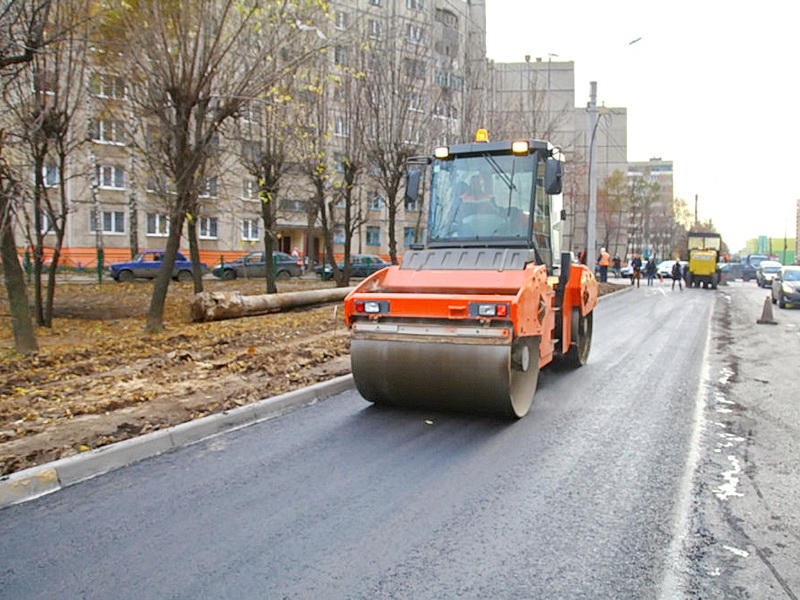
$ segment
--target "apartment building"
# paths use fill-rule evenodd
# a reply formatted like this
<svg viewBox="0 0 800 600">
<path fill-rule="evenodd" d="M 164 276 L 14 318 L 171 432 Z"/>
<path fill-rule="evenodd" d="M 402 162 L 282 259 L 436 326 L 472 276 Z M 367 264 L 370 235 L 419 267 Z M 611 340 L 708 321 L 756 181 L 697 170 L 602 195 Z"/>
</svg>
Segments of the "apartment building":
<svg viewBox="0 0 800 600">
<path fill-rule="evenodd" d="M 674 192 L 673 187 L 673 162 L 656 157 L 646 161 L 628 163 L 627 177 L 632 191 L 632 202 L 628 217 L 628 244 L 631 251 L 653 256 L 661 260 L 670 260 L 675 252 L 675 221 L 673 207 Z"/>
<path fill-rule="evenodd" d="M 324 109 L 330 135 L 325 136 L 325 154 L 339 176 L 341 160 L 353 147 L 358 118 L 341 82 L 358 70 L 378 72 L 386 79 L 376 79 L 384 88 L 404 88 L 403 112 L 413 115 L 399 135 L 411 154 L 428 154 L 435 145 L 469 141 L 477 128 L 487 128 L 492 139 L 524 137 L 545 139 L 560 147 L 567 158 L 563 204 L 567 219 L 561 224 L 565 248 L 574 249 L 585 245 L 589 186 L 589 151 L 592 136 L 587 108 L 579 106 L 588 95 L 575 88 L 574 62 L 527 56 L 518 64 L 486 61 L 485 0 L 332 0 L 329 7 L 330 20 L 321 35 L 325 35 L 330 47 L 321 67 L 325 74 L 327 103 Z M 145 165 L 129 146 L 130 127 L 126 119 L 128 81 L 99 70 L 90 76 L 86 121 L 90 146 L 83 155 L 71 158 L 67 184 L 70 206 L 66 227 L 64 264 L 93 266 L 97 247 L 104 247 L 106 263 L 129 256 L 130 248 L 162 248 L 170 227 L 163 199 L 164 183 L 152 165 Z M 262 248 L 264 231 L 258 182 L 242 164 L 242 145 L 249 122 L 247 108 L 218 137 L 201 196 L 197 227 L 202 260 L 210 264 Z M 299 169 L 289 169 L 277 196 L 278 212 L 273 230 L 277 249 L 287 252 L 297 248 L 312 261 L 319 261 L 326 250 L 312 208 L 314 191 Z M 390 226 L 389 208 L 373 168 L 369 166 L 357 181 L 354 193 L 360 220 L 349 245 L 352 253 L 389 254 Z M 627 173 L 627 109 L 600 105 L 596 131 L 597 186 L 615 172 Z M 398 252 L 424 239 L 427 217 L 424 204 L 400 204 L 393 223 Z M 343 223 L 333 222 L 334 254 L 343 254 L 345 237 Z M 606 220 L 598 220 L 597 243 L 610 238 Z M 53 164 L 47 164 L 45 178 L 48 185 L 58 187 Z M 367 62 L 372 50 L 381 52 L 385 62 L 376 66 Z M 648 178 L 662 172 L 653 165 L 649 165 Z M 672 193 L 671 181 L 661 187 L 665 196 Z M 20 234 L 19 246 L 27 245 Z"/>
<path fill-rule="evenodd" d="M 406 76 L 406 111 L 425 116 L 411 121 L 403 138 L 414 153 L 428 152 L 435 144 L 459 141 L 483 121 L 485 84 L 485 9 L 483 0 L 334 0 L 329 4 L 330 23 L 318 33 L 332 42 L 324 61 L 326 96 L 332 100 L 325 107 L 329 126 L 325 154 L 336 170 L 348 148 L 354 128 L 340 81 L 365 65 L 359 63 L 370 48 L 380 48 L 398 74 L 387 82 Z M 163 248 L 170 226 L 165 200 L 170 188 L 157 166 L 145 165 L 130 143 L 133 135 L 148 136 L 148 132 L 135 132 L 128 114 L 129 83 L 117 75 L 96 68 L 88 79 L 89 96 L 77 123 L 86 122 L 85 149 L 70 156 L 64 184 L 68 198 L 62 265 L 93 267 L 99 246 L 104 249 L 105 263 L 129 257 L 131 248 Z M 197 227 L 202 260 L 210 264 L 262 248 L 264 233 L 258 184 L 240 160 L 248 119 L 247 108 L 214 140 L 214 151 L 199 200 Z M 273 228 L 277 249 L 289 252 L 294 248 L 319 261 L 324 251 L 321 233 L 309 208 L 314 191 L 298 169 L 290 169 L 278 195 L 277 221 Z M 358 182 L 354 196 L 363 219 L 352 239 L 350 251 L 388 255 L 389 219 L 385 201 L 369 167 Z M 404 247 L 423 238 L 426 219 L 423 205 L 401 205 L 394 223 L 399 255 Z M 45 184 L 54 195 L 61 184 L 54 160 L 44 165 Z M 334 253 L 344 252 L 342 227 L 334 222 Z M 42 224 L 46 245 L 53 242 L 52 229 L 46 218 Z M 18 246 L 27 247 L 26 225 L 20 224 Z M 185 235 L 181 247 L 189 248 Z"/>
<path fill-rule="evenodd" d="M 577 251 L 585 246 L 587 238 L 587 216 L 589 201 L 589 164 L 592 133 L 589 113 L 586 107 L 577 106 L 582 98 L 589 99 L 589 85 L 586 81 L 585 95 L 576 92 L 574 62 L 525 56 L 522 63 L 489 63 L 489 79 L 488 104 L 490 134 L 500 138 L 526 137 L 544 139 L 561 148 L 566 158 L 563 201 L 566 218 L 561 224 L 564 248 Z M 606 178 L 616 171 L 624 175 L 627 171 L 627 108 L 599 106 L 595 140 L 597 187 L 602 187 Z M 613 220 L 600 218 L 596 220 L 597 241 L 602 245 L 604 241 L 613 238 Z M 624 245 L 618 250 L 624 255 Z"/>
</svg>

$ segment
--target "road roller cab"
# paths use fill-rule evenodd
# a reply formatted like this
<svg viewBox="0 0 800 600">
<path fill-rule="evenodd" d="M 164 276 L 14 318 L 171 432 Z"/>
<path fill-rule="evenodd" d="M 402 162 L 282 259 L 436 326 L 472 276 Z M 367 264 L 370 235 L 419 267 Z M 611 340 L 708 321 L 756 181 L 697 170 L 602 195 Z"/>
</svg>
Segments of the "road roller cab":
<svg viewBox="0 0 800 600">
<path fill-rule="evenodd" d="M 560 255 L 559 225 L 562 166 L 558 150 L 539 140 L 490 142 L 482 131 L 476 142 L 435 149 L 434 156 L 410 160 L 406 197 L 413 201 L 419 199 L 423 173 L 430 170 L 429 209 L 426 244 L 406 252 L 401 265 L 389 267 L 367 278 L 345 298 L 345 321 L 351 329 L 351 364 L 357 389 L 366 400 L 377 403 L 524 416 L 531 406 L 540 368 L 558 360 L 571 367 L 579 367 L 588 360 L 592 331 L 592 312 L 597 300 L 597 285 L 593 274 L 584 266 L 570 262 L 568 254 Z"/>
</svg>

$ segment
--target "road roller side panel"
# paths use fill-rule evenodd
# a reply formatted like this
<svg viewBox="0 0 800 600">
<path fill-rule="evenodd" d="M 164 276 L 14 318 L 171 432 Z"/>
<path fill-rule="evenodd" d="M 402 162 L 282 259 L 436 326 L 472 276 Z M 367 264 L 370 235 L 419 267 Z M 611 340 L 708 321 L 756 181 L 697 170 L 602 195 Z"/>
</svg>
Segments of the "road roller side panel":
<svg viewBox="0 0 800 600">
<path fill-rule="evenodd" d="M 570 275 L 564 292 L 561 310 L 561 338 L 560 351 L 563 355 L 568 353 L 574 337 L 572 331 L 573 313 L 576 308 L 582 317 L 587 317 L 593 310 L 597 304 L 598 288 L 596 279 L 591 271 L 584 265 L 571 264 Z"/>
</svg>

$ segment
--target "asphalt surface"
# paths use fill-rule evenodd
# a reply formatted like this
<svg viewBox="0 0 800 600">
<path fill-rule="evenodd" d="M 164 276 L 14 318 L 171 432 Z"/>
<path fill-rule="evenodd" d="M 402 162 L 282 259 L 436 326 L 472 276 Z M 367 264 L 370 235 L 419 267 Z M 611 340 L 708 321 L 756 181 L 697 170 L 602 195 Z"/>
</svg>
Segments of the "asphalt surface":
<svg viewBox="0 0 800 600">
<path fill-rule="evenodd" d="M 680 554 L 681 589 L 690 598 L 797 598 L 800 594 L 800 444 L 800 403 L 797 398 L 800 363 L 800 307 L 781 309 L 767 301 L 769 290 L 758 288 L 754 282 L 736 281 L 718 288 L 705 382 L 705 411 L 695 476 Z"/>
<path fill-rule="evenodd" d="M 597 309 L 593 350 L 588 365 L 574 372 L 544 371 L 530 415 L 517 423 L 460 415 L 375 408 L 349 390 L 312 406 L 171 451 L 37 499 L 0 510 L 0 598 L 409 598 L 792 597 L 791 556 L 797 557 L 797 512 L 790 499 L 797 487 L 782 489 L 782 477 L 798 468 L 788 457 L 776 458 L 774 445 L 785 441 L 787 420 L 797 416 L 773 393 L 767 431 L 734 389 L 740 380 L 757 388 L 772 365 L 768 347 L 733 340 L 733 336 L 771 336 L 756 327 L 750 288 L 672 291 L 666 283 L 605 297 Z M 718 420 L 719 388 L 742 409 L 734 417 L 756 421 L 748 448 L 719 447 L 740 437 L 732 412 Z M 729 455 L 754 468 L 754 493 L 731 469 Z M 779 324 L 759 326 L 779 331 L 797 346 L 797 328 Z M 736 375 L 728 375 L 727 347 L 738 357 Z M 762 509 L 751 527 L 747 514 L 754 507 Z M 750 362 L 762 378 L 749 379 Z"/>
</svg>

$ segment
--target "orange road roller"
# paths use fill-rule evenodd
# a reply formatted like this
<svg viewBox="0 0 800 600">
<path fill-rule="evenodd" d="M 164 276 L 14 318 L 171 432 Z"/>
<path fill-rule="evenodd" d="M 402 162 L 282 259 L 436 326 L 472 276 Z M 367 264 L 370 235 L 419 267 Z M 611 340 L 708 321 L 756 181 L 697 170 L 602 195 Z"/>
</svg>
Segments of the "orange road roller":
<svg viewBox="0 0 800 600">
<path fill-rule="evenodd" d="M 482 129 L 473 143 L 436 148 L 433 157 L 416 157 L 410 161 L 406 192 L 407 201 L 419 201 L 424 171 L 430 169 L 428 222 L 424 245 L 412 246 L 398 266 L 388 267 L 363 280 L 344 300 L 345 321 L 351 330 L 351 367 L 357 390 L 369 402 L 422 408 L 476 412 L 520 418 L 529 413 L 541 368 L 557 360 L 573 369 L 586 363 L 591 347 L 593 312 L 599 292 L 593 273 L 583 265 L 574 263 L 569 253 L 560 253 L 562 162 L 558 150 L 546 142 L 535 140 L 490 142 Z"/>
</svg>

